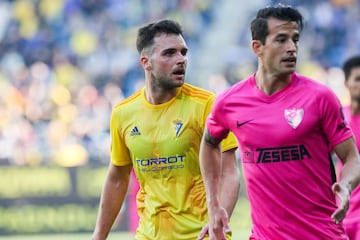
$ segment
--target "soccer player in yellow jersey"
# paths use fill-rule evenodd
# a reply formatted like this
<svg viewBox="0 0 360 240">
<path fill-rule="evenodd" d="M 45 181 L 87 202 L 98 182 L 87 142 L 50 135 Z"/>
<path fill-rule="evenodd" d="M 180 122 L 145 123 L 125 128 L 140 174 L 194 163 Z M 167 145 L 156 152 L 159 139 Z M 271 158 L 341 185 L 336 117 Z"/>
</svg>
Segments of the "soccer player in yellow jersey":
<svg viewBox="0 0 360 240">
<path fill-rule="evenodd" d="M 111 159 L 101 197 L 97 222 L 93 235 L 94 240 L 106 239 L 126 196 L 131 171 L 133 168 L 140 185 L 140 189 L 137 195 L 137 205 L 139 216 L 139 225 L 136 231 L 135 240 L 176 240 L 207 239 L 206 232 L 208 220 L 206 202 L 206 195 L 199 164 L 199 148 L 204 129 L 205 120 L 211 109 L 215 94 L 200 88 L 184 83 L 188 56 L 188 49 L 180 26 L 177 22 L 170 20 L 162 20 L 147 25 L 139 29 L 137 39 L 137 48 L 140 54 L 140 61 L 145 73 L 145 87 L 117 105 L 113 110 L 110 123 L 111 142 Z M 229 218 L 233 210 L 239 193 L 239 175 L 235 153 L 237 146 L 234 136 L 230 134 L 222 143 L 222 162 L 222 190 L 220 198 L 227 211 Z"/>
</svg>

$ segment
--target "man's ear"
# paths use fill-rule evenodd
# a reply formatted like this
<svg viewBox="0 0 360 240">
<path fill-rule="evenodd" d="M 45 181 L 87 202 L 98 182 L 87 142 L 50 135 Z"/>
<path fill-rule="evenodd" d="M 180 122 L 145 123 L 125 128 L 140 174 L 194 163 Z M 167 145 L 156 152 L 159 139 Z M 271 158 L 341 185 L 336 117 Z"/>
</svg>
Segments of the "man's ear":
<svg viewBox="0 0 360 240">
<path fill-rule="evenodd" d="M 254 53 L 257 57 L 263 56 L 262 55 L 262 50 L 263 44 L 258 40 L 252 40 L 251 42 L 251 46 Z"/>
<path fill-rule="evenodd" d="M 141 56 L 140 58 L 140 62 L 143 68 L 148 71 L 151 70 L 151 66 L 148 56 Z"/>
</svg>

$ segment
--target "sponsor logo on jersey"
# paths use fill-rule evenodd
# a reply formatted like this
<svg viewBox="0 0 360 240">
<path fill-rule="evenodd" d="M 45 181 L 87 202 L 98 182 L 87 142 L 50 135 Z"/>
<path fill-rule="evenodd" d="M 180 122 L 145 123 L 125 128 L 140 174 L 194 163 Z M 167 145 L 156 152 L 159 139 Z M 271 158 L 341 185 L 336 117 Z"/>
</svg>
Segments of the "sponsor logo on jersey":
<svg viewBox="0 0 360 240">
<path fill-rule="evenodd" d="M 141 135 L 140 131 L 139 131 L 137 126 L 136 126 L 131 130 L 130 135 L 130 136 Z"/>
<path fill-rule="evenodd" d="M 271 148 L 259 148 L 255 150 L 260 153 L 259 154 L 257 159 L 257 163 L 261 163 L 282 162 L 293 161 L 304 160 L 305 158 L 310 159 L 312 158 L 309 152 L 303 144 L 299 144 L 301 145 L 288 146 Z"/>
<path fill-rule="evenodd" d="M 155 158 L 136 159 L 136 164 L 140 169 L 140 171 L 144 172 L 157 171 L 166 170 L 170 170 L 184 168 L 184 166 L 185 156 L 181 155 L 176 156 L 163 157 Z"/>
<path fill-rule="evenodd" d="M 346 122 L 345 121 L 343 122 L 338 124 L 337 127 L 337 131 L 339 131 L 345 128 L 346 126 Z"/>
<path fill-rule="evenodd" d="M 303 119 L 304 114 L 304 110 L 301 108 L 297 109 L 285 109 L 284 113 L 285 117 L 285 118 L 290 126 L 295 129 L 297 128 L 302 121 Z"/>
<path fill-rule="evenodd" d="M 252 119 L 250 120 L 249 120 L 242 122 L 237 121 L 237 127 L 240 127 L 249 122 L 253 121 L 253 119 Z"/>
<path fill-rule="evenodd" d="M 180 120 L 175 120 L 173 121 L 175 132 L 175 136 L 178 137 L 181 130 L 183 126 L 183 122 Z"/>
<path fill-rule="evenodd" d="M 337 131 L 339 131 L 346 127 L 347 126 L 347 122 L 345 120 L 345 114 L 344 116 L 342 105 L 340 108 L 340 114 L 341 118 L 343 121 L 337 125 Z"/>
<path fill-rule="evenodd" d="M 343 108 L 344 107 L 340 106 L 340 111 L 341 119 L 344 120 L 345 120 L 345 116 L 343 112 Z"/>
</svg>

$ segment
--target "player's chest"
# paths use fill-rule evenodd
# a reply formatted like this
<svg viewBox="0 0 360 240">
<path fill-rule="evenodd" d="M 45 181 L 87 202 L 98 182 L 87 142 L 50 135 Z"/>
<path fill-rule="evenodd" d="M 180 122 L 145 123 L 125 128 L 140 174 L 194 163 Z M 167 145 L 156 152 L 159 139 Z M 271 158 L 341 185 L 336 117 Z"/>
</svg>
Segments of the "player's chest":
<svg viewBox="0 0 360 240">
<path fill-rule="evenodd" d="M 194 143 L 198 143 L 202 137 L 203 125 L 198 117 L 193 114 L 174 114 L 174 112 L 166 112 L 162 114 L 149 114 L 140 118 L 133 118 L 133 120 L 128 122 L 124 129 L 123 133 L 126 144 L 129 149 L 133 149 L 137 146 L 150 146 L 153 148 L 159 148 L 163 149 L 168 148 L 187 148 Z"/>
<path fill-rule="evenodd" d="M 227 118 L 231 127 L 231 130 L 238 133 L 238 135 L 250 137 L 259 136 L 266 137 L 269 139 L 293 136 L 295 138 L 308 134 L 318 128 L 320 120 L 317 108 L 304 101 L 293 101 L 289 100 L 281 103 L 261 103 L 240 107 L 240 111 L 229 113 Z"/>
</svg>

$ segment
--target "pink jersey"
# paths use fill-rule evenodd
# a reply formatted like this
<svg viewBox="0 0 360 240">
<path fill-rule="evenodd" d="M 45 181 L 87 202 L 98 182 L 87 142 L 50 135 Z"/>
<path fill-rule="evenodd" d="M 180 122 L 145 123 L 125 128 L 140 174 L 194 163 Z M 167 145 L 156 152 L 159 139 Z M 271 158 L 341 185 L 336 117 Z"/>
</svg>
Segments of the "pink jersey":
<svg viewBox="0 0 360 240">
<path fill-rule="evenodd" d="M 352 115 L 350 105 L 343 107 L 343 110 L 344 116 L 349 125 L 353 131 L 355 138 L 357 147 L 360 152 L 360 114 L 354 115 Z"/>
<path fill-rule="evenodd" d="M 350 206 L 346 217 L 343 222 L 346 231 L 349 236 L 350 240 L 360 240 L 360 187 L 357 187 L 352 193 L 350 200 Z M 357 147 L 360 152 L 360 114 L 352 115 L 350 106 L 345 106 L 343 110 L 345 118 L 354 133 L 355 138 L 357 142 Z M 341 161 L 339 161 L 339 172 L 341 171 L 342 167 Z"/>
<path fill-rule="evenodd" d="M 207 128 L 211 135 L 217 138 L 224 138 L 230 130 L 235 134 L 238 140 L 240 153 L 251 209 L 251 216 L 253 224 L 251 238 L 264 240 L 295 239 L 320 239 L 343 240 L 347 239 L 342 224 L 336 225 L 331 218 L 331 214 L 337 209 L 335 196 L 330 188 L 336 180 L 335 170 L 330 157 L 330 153 L 334 146 L 351 137 L 352 132 L 345 122 L 342 116 L 340 103 L 334 93 L 325 86 L 298 74 L 294 73 L 288 86 L 275 94 L 268 96 L 258 89 L 253 76 L 236 84 L 219 95 L 207 120 Z"/>
</svg>

